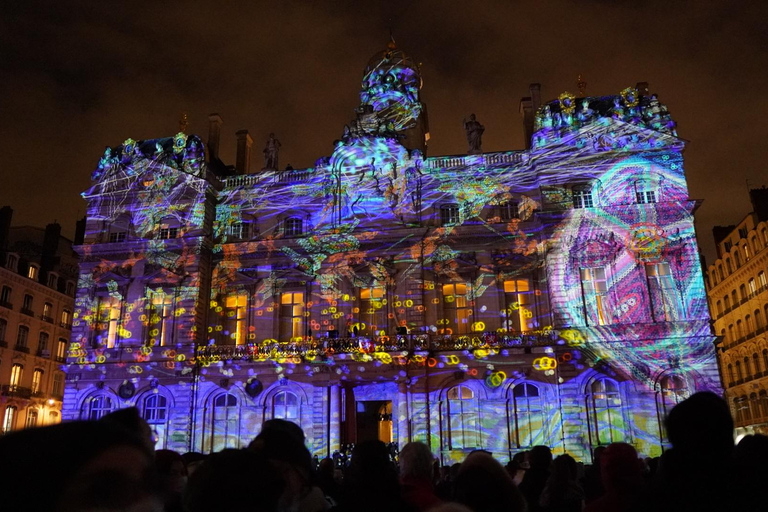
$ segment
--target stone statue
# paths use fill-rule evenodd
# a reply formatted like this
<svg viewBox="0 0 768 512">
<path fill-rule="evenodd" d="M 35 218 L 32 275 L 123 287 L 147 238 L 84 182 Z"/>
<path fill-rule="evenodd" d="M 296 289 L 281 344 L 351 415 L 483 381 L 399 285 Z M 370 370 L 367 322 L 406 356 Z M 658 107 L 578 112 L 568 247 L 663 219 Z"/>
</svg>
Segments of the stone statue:
<svg viewBox="0 0 768 512">
<path fill-rule="evenodd" d="M 264 150 L 265 160 L 265 169 L 277 169 L 278 163 L 278 158 L 279 148 L 281 147 L 281 143 L 275 138 L 274 133 L 270 133 Z"/>
<path fill-rule="evenodd" d="M 481 153 L 482 135 L 484 131 L 484 126 L 476 120 L 474 112 L 470 117 L 469 121 L 464 120 L 464 127 L 468 143 L 468 154 L 477 154 Z"/>
</svg>

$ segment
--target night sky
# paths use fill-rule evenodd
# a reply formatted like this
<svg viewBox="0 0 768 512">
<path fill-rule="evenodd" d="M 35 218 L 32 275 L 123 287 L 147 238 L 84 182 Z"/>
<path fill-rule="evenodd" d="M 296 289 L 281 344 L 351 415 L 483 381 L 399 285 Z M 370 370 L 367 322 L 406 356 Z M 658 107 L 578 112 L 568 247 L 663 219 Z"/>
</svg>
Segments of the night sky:
<svg viewBox="0 0 768 512">
<path fill-rule="evenodd" d="M 621 89 L 646 80 L 677 121 L 679 135 L 689 142 L 685 154 L 690 197 L 705 200 L 697 215 L 699 238 L 709 262 L 713 261 L 712 225 L 736 223 L 749 211 L 747 181 L 754 187 L 768 183 L 766 171 L 768 111 L 768 2 L 642 2 L 638 1 L 518 2 L 381 1 L 275 2 L 39 2 L 4 2 L 0 27 L 0 204 L 14 207 L 14 224 L 44 225 L 56 219 L 71 238 L 76 220 L 85 213 L 80 195 L 106 146 L 116 146 L 129 137 L 137 140 L 171 136 L 178 131 L 179 113 L 188 112 L 191 132 L 207 137 L 207 114 L 217 111 L 224 120 L 221 154 L 225 162 L 234 164 L 236 130 L 247 128 L 254 139 L 252 170 L 261 169 L 264 143 L 270 131 L 281 141 L 280 166 L 306 167 L 332 152 L 332 144 L 354 115 L 363 69 L 371 56 L 386 46 L 391 25 L 398 46 L 422 63 L 422 99 L 428 106 L 431 137 L 428 155 L 457 154 L 467 151 L 462 119 L 472 113 L 486 126 L 482 149 L 492 151 L 524 148 L 518 104 L 531 82 L 542 83 L 542 100 L 552 100 L 565 90 L 576 93 L 576 75 L 583 74 L 589 95 L 617 94 Z"/>
</svg>

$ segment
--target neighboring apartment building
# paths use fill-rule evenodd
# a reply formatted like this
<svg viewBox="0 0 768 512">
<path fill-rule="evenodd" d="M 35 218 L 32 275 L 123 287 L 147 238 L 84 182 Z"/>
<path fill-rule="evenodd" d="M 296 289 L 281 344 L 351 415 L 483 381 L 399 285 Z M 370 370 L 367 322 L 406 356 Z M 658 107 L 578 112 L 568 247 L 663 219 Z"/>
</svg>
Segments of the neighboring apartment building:
<svg viewBox="0 0 768 512">
<path fill-rule="evenodd" d="M 238 131 L 237 166 L 227 167 L 218 159 L 221 118 L 212 114 L 207 145 L 194 135 L 122 143 L 105 151 L 83 196 L 87 202 L 87 224 L 81 258 L 72 342 L 68 360 L 64 418 L 98 418 L 117 408 L 136 405 L 157 434 L 158 447 L 209 452 L 247 444 L 269 418 L 286 418 L 303 426 L 311 452 L 324 457 L 348 443 L 374 438 L 401 444 L 425 440 L 445 463 L 461 459 L 471 450 L 484 447 L 502 459 L 541 443 L 588 461 L 594 447 L 618 441 L 631 442 L 643 455 L 659 455 L 666 440 L 662 421 L 668 410 L 695 390 L 721 391 L 693 220 L 696 201 L 689 199 L 682 154 L 684 145 L 667 110 L 643 83 L 609 96 L 563 95 L 542 105 L 537 84 L 520 104 L 528 149 L 482 153 L 482 125 L 471 117 L 465 123 L 468 153 L 427 157 L 429 135 L 418 64 L 393 46 L 375 55 L 365 69 L 356 116 L 333 144 L 332 154 L 306 169 L 277 170 L 278 140 L 268 138 L 264 170 L 250 171 L 250 134 Z"/>
<path fill-rule="evenodd" d="M 732 411 L 738 435 L 757 433 L 768 434 L 768 196 L 768 189 L 764 188 L 749 190 L 753 210 L 736 226 L 714 227 L 718 258 L 708 269 L 707 283 L 710 308 L 714 323 L 715 332 L 719 335 L 717 355 L 726 395 Z"/>
<path fill-rule="evenodd" d="M 4 433 L 23 428 L 58 423 L 61 419 L 61 411 L 64 392 L 65 375 L 61 368 L 65 360 L 71 333 L 77 275 L 77 257 L 72 248 L 72 241 L 61 236 L 59 224 L 50 224 L 45 229 L 28 227 L 10 228 L 12 213 L 11 207 L 3 207 L 0 211 L 0 421 L 0 432 Z"/>
</svg>

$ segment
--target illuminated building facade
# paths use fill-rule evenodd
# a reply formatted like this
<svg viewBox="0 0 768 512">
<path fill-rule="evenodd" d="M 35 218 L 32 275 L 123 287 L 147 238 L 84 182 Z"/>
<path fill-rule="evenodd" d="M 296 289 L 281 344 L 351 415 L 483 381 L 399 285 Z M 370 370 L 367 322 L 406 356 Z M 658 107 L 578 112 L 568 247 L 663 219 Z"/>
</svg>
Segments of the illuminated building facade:
<svg viewBox="0 0 768 512">
<path fill-rule="evenodd" d="M 51 223 L 45 229 L 29 227 L 11 227 L 12 209 L 4 206 L 0 211 L 0 421 L 0 434 L 23 428 L 60 423 L 66 373 L 61 368 L 66 359 L 74 307 L 74 298 L 78 273 L 78 259 L 72 248 L 72 241 L 60 236 L 60 225 Z"/>
<path fill-rule="evenodd" d="M 537 86 L 520 106 L 530 147 L 524 150 L 426 157 L 429 133 L 418 65 L 393 46 L 371 59 L 364 73 L 360 106 L 331 153 L 309 168 L 249 172 L 250 135 L 238 132 L 238 167 L 225 167 L 217 157 L 221 118 L 212 114 L 209 141 L 181 133 L 172 138 L 126 142 L 105 152 L 84 195 L 88 205 L 65 402 L 65 418 L 96 418 L 115 408 L 136 404 L 158 434 L 158 445 L 180 451 L 210 451 L 249 443 L 267 418 L 287 418 L 303 426 L 311 452 L 324 457 L 346 443 L 375 438 L 398 443 L 425 440 L 446 464 L 481 446 L 503 459 L 535 444 L 546 444 L 588 461 L 593 446 L 627 440 L 645 455 L 658 455 L 665 440 L 661 420 L 667 410 L 693 390 L 720 390 L 704 287 L 682 159 L 683 144 L 665 107 L 640 84 L 613 96 L 577 98 L 569 93 L 541 106 Z M 467 123 L 469 145 L 479 147 L 478 133 Z"/>
<path fill-rule="evenodd" d="M 708 269 L 707 282 L 710 307 L 714 323 L 715 332 L 719 334 L 717 355 L 727 400 L 730 404 L 738 435 L 768 434 L 768 325 L 768 281 L 766 277 L 768 270 L 768 189 L 764 188 L 750 190 L 750 197 L 753 209 L 737 226 L 715 227 L 714 232 L 717 245 L 718 258 Z"/>
</svg>

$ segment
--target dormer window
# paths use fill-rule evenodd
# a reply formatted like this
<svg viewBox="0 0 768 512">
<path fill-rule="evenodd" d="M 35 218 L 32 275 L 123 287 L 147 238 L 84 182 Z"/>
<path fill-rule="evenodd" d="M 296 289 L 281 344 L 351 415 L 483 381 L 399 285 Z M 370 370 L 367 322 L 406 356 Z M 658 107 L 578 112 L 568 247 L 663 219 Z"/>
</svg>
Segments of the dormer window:
<svg viewBox="0 0 768 512">
<path fill-rule="evenodd" d="M 580 209 L 585 208 L 590 208 L 594 207 L 592 188 L 590 185 L 582 185 L 573 188 L 572 192 L 572 196 L 574 208 Z"/>
<path fill-rule="evenodd" d="M 39 266 L 36 264 L 30 264 L 28 269 L 27 276 L 29 278 L 35 280 L 37 280 L 39 273 Z"/>
<path fill-rule="evenodd" d="M 6 268 L 12 272 L 16 272 L 17 270 L 18 261 L 18 257 L 16 254 L 12 253 L 8 253 L 6 257 Z"/>
<path fill-rule="evenodd" d="M 109 243 L 120 243 L 126 241 L 128 231 L 132 220 L 128 214 L 122 214 L 113 221 L 110 225 L 108 239 Z"/>
<path fill-rule="evenodd" d="M 284 232 L 285 236 L 300 236 L 303 232 L 303 224 L 302 219 L 296 217 L 287 218 L 284 222 Z"/>
<path fill-rule="evenodd" d="M 159 233 L 160 239 L 166 240 L 178 238 L 179 234 L 179 223 L 177 219 L 173 217 L 165 217 L 160 223 L 160 228 Z"/>
<path fill-rule="evenodd" d="M 635 188 L 636 204 L 648 204 L 656 202 L 656 192 L 654 188 L 649 180 L 639 180 L 635 182 Z"/>
<path fill-rule="evenodd" d="M 109 235 L 109 242 L 111 243 L 115 243 L 124 242 L 126 238 L 126 232 L 122 231 L 120 232 L 111 232 Z"/>
<path fill-rule="evenodd" d="M 454 203 L 449 204 L 445 204 L 440 207 L 440 215 L 441 225 L 446 226 L 459 224 L 460 222 L 459 206 Z"/>
<path fill-rule="evenodd" d="M 58 280 L 58 276 L 57 274 L 53 272 L 49 272 L 47 278 L 47 286 L 54 289 L 57 289 Z"/>
</svg>

